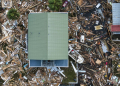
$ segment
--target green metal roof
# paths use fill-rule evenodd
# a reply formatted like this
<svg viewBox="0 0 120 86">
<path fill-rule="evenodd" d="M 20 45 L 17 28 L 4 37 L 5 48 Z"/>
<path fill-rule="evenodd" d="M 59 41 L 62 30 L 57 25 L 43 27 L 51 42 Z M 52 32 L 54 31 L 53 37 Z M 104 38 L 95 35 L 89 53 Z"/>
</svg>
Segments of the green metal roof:
<svg viewBox="0 0 120 86">
<path fill-rule="evenodd" d="M 40 60 L 61 60 L 68 59 L 68 13 L 60 13 L 56 12 L 52 12 L 50 13 L 32 13 L 28 15 L 28 57 L 29 59 Z"/>
</svg>

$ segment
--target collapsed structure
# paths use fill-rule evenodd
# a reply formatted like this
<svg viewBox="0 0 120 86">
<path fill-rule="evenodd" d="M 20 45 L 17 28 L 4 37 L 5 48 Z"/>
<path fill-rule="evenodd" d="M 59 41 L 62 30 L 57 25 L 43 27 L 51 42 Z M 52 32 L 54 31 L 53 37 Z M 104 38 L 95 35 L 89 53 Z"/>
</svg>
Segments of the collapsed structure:
<svg viewBox="0 0 120 86">
<path fill-rule="evenodd" d="M 120 3 L 112 3 L 112 13 L 113 13 L 112 17 L 113 21 L 113 25 L 111 26 L 111 30 L 112 34 L 111 34 L 113 42 L 114 41 L 120 41 L 120 35 L 119 37 L 120 33 Z"/>
<path fill-rule="evenodd" d="M 52 12 L 51 11 L 48 5 L 48 1 L 42 0 L 37 0 L 33 1 L 33 0 L 28 1 L 12 0 L 14 1 L 8 0 L 3 0 L 5 7 L 1 4 L 3 8 L 8 8 L 0 10 L 0 18 L 1 16 L 0 23 L 1 27 L 0 32 L 0 44 L 1 42 L 0 51 L 0 70 L 1 82 L 3 82 L 4 86 L 32 86 L 32 85 L 36 86 L 40 85 L 41 86 L 58 86 L 61 84 L 73 84 L 71 85 L 77 84 L 82 86 L 89 85 L 101 86 L 112 85 L 119 85 L 120 83 L 119 73 L 120 69 L 120 61 L 119 63 L 120 56 L 119 33 L 119 3 L 114 3 L 110 0 L 106 1 L 96 0 L 83 0 L 73 1 L 69 0 L 62 3 L 64 8 L 59 11 L 61 12 Z M 20 18 L 17 20 L 8 20 L 6 16 L 8 11 L 11 6 L 9 2 L 12 2 L 12 8 L 17 9 L 20 14 Z M 40 12 L 50 12 L 52 13 L 38 13 Z M 119 0 L 115 0 L 116 2 L 120 2 Z M 113 36 L 117 34 L 119 36 Z M 4 1 L 8 1 L 7 3 Z"/>
</svg>

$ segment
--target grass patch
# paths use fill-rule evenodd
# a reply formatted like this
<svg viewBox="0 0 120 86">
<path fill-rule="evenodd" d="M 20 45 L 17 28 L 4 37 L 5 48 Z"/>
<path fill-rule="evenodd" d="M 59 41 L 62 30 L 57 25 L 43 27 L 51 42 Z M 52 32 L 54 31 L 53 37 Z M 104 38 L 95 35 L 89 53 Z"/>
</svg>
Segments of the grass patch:
<svg viewBox="0 0 120 86">
<path fill-rule="evenodd" d="M 75 82 L 74 79 L 76 79 L 76 75 L 70 62 L 70 61 L 74 62 L 70 57 L 69 60 L 69 67 L 67 68 L 60 68 L 65 71 L 63 73 L 65 74 L 67 78 L 64 78 L 62 82 L 62 84 L 68 84 L 68 82 Z M 76 66 L 75 63 L 74 66 Z"/>
</svg>

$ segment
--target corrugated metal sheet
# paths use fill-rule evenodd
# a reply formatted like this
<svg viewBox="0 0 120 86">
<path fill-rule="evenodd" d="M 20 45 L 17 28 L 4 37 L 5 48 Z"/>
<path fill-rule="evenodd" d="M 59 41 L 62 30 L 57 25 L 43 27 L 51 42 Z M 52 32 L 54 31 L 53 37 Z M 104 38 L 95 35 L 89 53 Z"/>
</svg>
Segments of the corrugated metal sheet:
<svg viewBox="0 0 120 86">
<path fill-rule="evenodd" d="M 67 55 L 68 51 L 68 14 L 64 13 L 48 13 L 48 59 L 52 60 L 54 59 L 58 60 L 56 59 L 60 60 L 61 58 L 61 60 L 69 58 L 68 57 L 68 53 Z"/>
<path fill-rule="evenodd" d="M 32 13 L 34 14 L 29 14 L 28 19 L 28 57 L 29 59 L 33 59 L 37 60 L 45 58 L 43 59 L 47 59 L 48 48 L 47 50 L 48 45 L 47 43 L 48 37 L 47 32 L 48 34 L 47 29 L 47 13 Z"/>
<path fill-rule="evenodd" d="M 120 3 L 112 3 L 112 13 L 113 25 L 120 25 Z"/>
<path fill-rule="evenodd" d="M 28 23 L 28 57 L 29 59 L 40 60 L 59 60 L 68 59 L 68 14 L 66 13 L 60 13 L 56 12 L 58 13 L 35 13 L 29 14 Z"/>
</svg>

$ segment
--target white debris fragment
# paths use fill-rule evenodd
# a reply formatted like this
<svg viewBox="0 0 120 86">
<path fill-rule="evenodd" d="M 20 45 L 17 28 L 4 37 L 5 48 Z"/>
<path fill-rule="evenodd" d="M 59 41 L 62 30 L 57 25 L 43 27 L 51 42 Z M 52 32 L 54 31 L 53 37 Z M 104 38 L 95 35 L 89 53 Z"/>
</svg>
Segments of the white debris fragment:
<svg viewBox="0 0 120 86">
<path fill-rule="evenodd" d="M 101 4 L 99 2 L 96 7 L 97 8 L 99 8 Z"/>
</svg>

